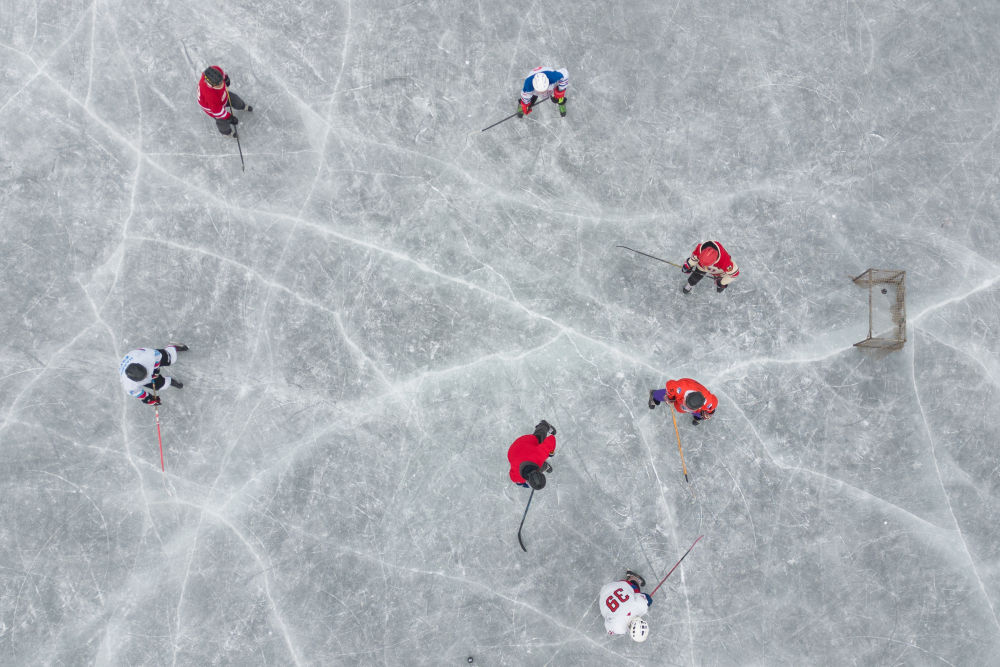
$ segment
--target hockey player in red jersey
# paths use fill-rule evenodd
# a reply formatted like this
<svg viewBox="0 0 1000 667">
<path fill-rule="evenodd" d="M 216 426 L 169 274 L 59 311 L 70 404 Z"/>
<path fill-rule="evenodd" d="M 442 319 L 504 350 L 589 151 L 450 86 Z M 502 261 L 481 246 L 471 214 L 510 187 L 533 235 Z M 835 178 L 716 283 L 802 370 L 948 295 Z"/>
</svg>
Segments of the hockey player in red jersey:
<svg viewBox="0 0 1000 667">
<path fill-rule="evenodd" d="M 220 67 L 212 65 L 203 72 L 199 82 L 199 104 L 206 113 L 215 120 L 219 132 L 228 136 L 236 136 L 234 126 L 240 121 L 231 112 L 230 105 L 233 109 L 252 111 L 253 107 L 248 105 L 235 93 L 229 90 L 230 79 Z"/>
<path fill-rule="evenodd" d="M 683 289 L 683 294 L 689 294 L 694 286 L 707 274 L 712 275 L 716 283 L 716 292 L 722 292 L 739 274 L 739 269 L 723 246 L 717 241 L 710 240 L 700 243 L 694 250 L 691 256 L 682 267 L 682 272 L 690 275 Z"/>
<path fill-rule="evenodd" d="M 536 427 L 533 434 L 524 435 L 515 440 L 509 448 L 507 457 L 510 464 L 509 476 L 514 483 L 520 486 L 537 490 L 544 488 L 546 479 L 543 473 L 552 472 L 552 466 L 546 461 L 549 457 L 554 455 L 556 446 L 556 429 L 543 419 Z"/>
<path fill-rule="evenodd" d="M 653 409 L 664 400 L 670 401 L 678 412 L 692 414 L 694 425 L 698 425 L 700 421 L 710 419 L 718 407 L 718 399 L 698 382 L 689 378 L 683 378 L 678 380 L 668 380 L 665 389 L 651 390 L 649 394 L 648 408 Z"/>
</svg>

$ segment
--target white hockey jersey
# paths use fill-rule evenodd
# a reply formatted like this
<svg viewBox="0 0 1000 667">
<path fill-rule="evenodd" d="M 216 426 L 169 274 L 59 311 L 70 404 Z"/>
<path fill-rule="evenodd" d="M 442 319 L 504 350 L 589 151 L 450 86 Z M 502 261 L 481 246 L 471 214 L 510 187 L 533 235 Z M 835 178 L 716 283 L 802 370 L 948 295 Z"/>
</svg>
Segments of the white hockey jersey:
<svg viewBox="0 0 1000 667">
<path fill-rule="evenodd" d="M 629 582 L 620 580 L 605 585 L 600 591 L 598 603 L 605 621 L 605 627 L 609 635 L 616 635 L 627 634 L 629 623 L 635 618 L 643 616 L 647 613 L 649 606 L 644 596 L 634 592 Z"/>
<path fill-rule="evenodd" d="M 130 395 L 141 400 L 148 395 L 143 385 L 152 383 L 153 372 L 159 368 L 162 355 L 157 349 L 140 348 L 127 353 L 120 363 L 120 378 L 126 392 Z M 137 363 L 143 366 L 147 371 L 147 375 L 142 381 L 136 382 L 128 378 L 125 373 L 126 368 L 133 363 Z"/>
</svg>

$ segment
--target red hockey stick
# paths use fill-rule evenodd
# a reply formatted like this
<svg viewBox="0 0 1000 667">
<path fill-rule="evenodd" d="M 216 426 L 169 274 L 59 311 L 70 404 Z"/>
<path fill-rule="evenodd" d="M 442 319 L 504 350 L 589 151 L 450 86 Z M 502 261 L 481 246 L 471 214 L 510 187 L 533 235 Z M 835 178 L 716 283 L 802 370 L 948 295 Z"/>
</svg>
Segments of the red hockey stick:
<svg viewBox="0 0 1000 667">
<path fill-rule="evenodd" d="M 654 595 L 657 591 L 671 574 L 675 570 L 691 551 L 694 547 L 705 535 L 700 535 L 694 542 L 691 546 L 667 574 L 659 583 L 655 589 L 650 593 L 650 596 Z"/>
</svg>

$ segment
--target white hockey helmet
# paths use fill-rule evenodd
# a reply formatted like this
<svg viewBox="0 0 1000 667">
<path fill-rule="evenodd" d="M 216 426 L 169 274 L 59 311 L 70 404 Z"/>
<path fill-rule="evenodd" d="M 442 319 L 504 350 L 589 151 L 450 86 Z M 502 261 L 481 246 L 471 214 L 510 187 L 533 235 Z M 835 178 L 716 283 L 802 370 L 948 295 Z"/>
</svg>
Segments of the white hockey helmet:
<svg viewBox="0 0 1000 667">
<path fill-rule="evenodd" d="M 547 91 L 550 83 L 547 75 L 542 72 L 538 72 L 532 79 L 532 84 L 534 91 L 539 93 Z"/>
<path fill-rule="evenodd" d="M 639 643 L 643 642 L 648 638 L 649 632 L 649 627 L 647 622 L 642 618 L 634 618 L 629 625 L 629 635 L 634 641 Z"/>
</svg>

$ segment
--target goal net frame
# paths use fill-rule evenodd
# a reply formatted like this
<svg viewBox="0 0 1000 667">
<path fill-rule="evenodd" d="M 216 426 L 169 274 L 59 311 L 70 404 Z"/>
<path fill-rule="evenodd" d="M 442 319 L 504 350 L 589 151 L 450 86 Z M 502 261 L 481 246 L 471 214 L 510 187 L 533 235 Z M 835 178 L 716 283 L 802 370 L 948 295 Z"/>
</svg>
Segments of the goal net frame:
<svg viewBox="0 0 1000 667">
<path fill-rule="evenodd" d="M 876 269 L 870 268 L 858 276 L 851 279 L 855 284 L 862 287 L 867 287 L 869 316 L 867 337 L 853 345 L 857 347 L 890 350 L 902 349 L 906 341 L 905 271 Z M 874 321 L 874 295 L 877 288 L 880 294 L 882 289 L 891 290 L 895 295 L 889 294 L 889 311 L 893 326 L 886 331 L 873 331 Z"/>
</svg>

